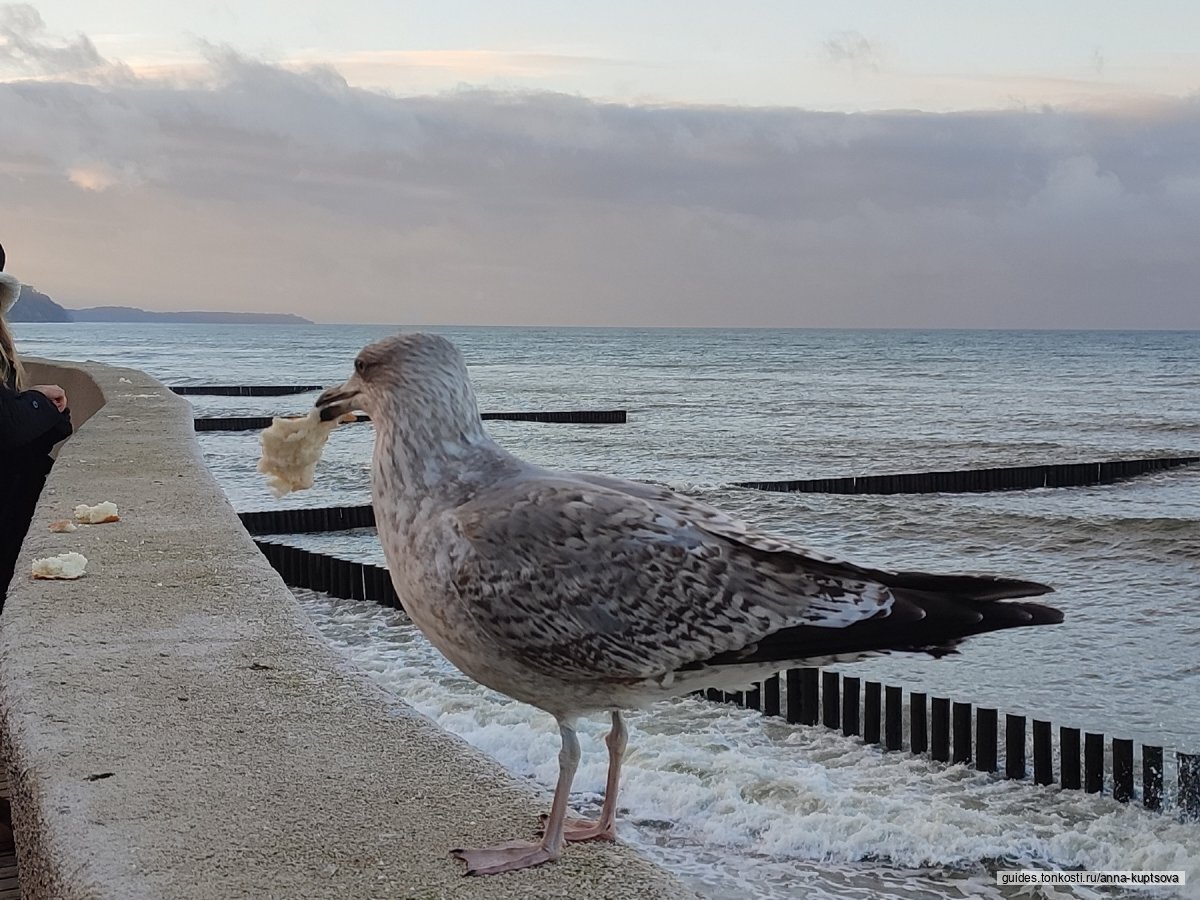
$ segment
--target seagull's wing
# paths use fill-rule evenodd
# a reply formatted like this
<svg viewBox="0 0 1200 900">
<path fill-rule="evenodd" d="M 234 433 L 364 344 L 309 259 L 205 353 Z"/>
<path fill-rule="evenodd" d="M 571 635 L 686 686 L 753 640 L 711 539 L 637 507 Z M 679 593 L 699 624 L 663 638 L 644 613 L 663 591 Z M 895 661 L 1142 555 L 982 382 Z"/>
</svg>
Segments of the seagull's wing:
<svg viewBox="0 0 1200 900">
<path fill-rule="evenodd" d="M 587 473 L 572 476 L 583 481 L 643 498 L 659 507 L 689 517 L 702 529 L 743 546 L 759 554 L 780 554 L 797 556 L 815 565 L 826 564 L 853 576 L 882 583 L 890 588 L 961 596 L 967 599 L 986 602 L 1039 595 L 1052 592 L 1052 588 L 1038 582 L 982 575 L 944 575 L 864 567 L 809 548 L 792 539 L 764 531 L 732 517 L 714 507 L 660 485 L 631 481 Z M 838 611 L 835 607 L 818 623 L 829 627 L 838 627 Z"/>
<path fill-rule="evenodd" d="M 699 501 L 659 485 L 632 482 L 601 475 L 583 474 L 575 476 L 585 481 L 642 497 L 662 508 L 687 512 L 701 528 L 738 544 L 757 559 L 785 566 L 793 556 L 805 560 L 808 567 L 818 569 L 826 565 L 846 578 L 884 587 L 889 597 L 886 608 L 864 618 L 842 602 L 813 602 L 803 622 L 771 632 L 752 646 L 732 653 L 718 654 L 691 668 L 757 663 L 797 662 L 838 658 L 850 659 L 894 651 L 929 653 L 936 656 L 952 653 L 967 636 L 1005 628 L 1061 623 L 1062 611 L 1039 603 L 997 602 L 1051 593 L 1054 589 L 1040 582 L 985 575 L 949 575 L 869 568 L 822 554 L 791 539 L 757 529 Z"/>
<path fill-rule="evenodd" d="M 518 655 L 526 665 L 549 672 L 634 681 L 656 677 L 724 655 L 752 653 L 756 641 L 793 626 L 843 627 L 886 612 L 895 600 L 891 590 L 857 567 L 813 554 L 742 527 L 710 507 L 671 493 L 669 502 L 624 482 L 528 472 L 487 489 L 452 513 L 470 551 L 460 559 L 455 586 L 482 630 L 506 652 Z"/>
</svg>

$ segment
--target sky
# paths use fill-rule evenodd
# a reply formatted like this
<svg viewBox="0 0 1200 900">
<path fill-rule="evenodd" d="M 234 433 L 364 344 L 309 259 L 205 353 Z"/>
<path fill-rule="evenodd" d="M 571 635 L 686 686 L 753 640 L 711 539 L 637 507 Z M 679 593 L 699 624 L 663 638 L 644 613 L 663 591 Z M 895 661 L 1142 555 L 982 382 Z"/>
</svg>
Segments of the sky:
<svg viewBox="0 0 1200 900">
<path fill-rule="evenodd" d="M 295 312 L 321 322 L 759 327 L 1200 328 L 1200 3 L 1148 0 L 1135 6 L 1076 2 L 852 2 L 843 4 L 663 2 L 599 3 L 357 0 L 353 3 L 45 0 L 0 8 L 0 235 L 11 272 L 70 307 L 115 304 L 149 308 Z"/>
</svg>

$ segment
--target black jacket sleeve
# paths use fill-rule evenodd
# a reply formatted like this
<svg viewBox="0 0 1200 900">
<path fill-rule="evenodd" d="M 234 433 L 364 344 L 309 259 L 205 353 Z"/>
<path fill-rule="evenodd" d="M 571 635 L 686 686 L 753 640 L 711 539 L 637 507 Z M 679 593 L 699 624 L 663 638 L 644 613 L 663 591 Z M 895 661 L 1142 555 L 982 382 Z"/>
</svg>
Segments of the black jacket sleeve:
<svg viewBox="0 0 1200 900">
<path fill-rule="evenodd" d="M 39 391 L 26 391 L 18 393 L 0 386 L 0 450 L 11 451 L 38 446 L 50 447 L 72 433 L 69 411 L 59 412 L 51 401 Z"/>
</svg>

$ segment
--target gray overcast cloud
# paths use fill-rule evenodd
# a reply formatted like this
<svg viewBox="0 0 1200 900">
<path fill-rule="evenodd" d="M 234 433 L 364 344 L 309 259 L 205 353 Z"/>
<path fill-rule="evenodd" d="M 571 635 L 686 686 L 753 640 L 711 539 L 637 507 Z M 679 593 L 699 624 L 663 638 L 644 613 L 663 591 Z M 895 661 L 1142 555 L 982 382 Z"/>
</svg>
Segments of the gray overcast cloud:
<svg viewBox="0 0 1200 900">
<path fill-rule="evenodd" d="M 785 109 L 647 107 L 601 104 L 563 95 L 469 91 L 405 99 L 350 87 L 334 70 L 289 71 L 213 47 L 208 69 L 169 81 L 150 80 L 99 59 L 83 37 L 56 54 L 39 51 L 37 24 L 9 15 L 0 28 L 21 31 L 21 65 L 58 72 L 71 60 L 89 70 L 73 79 L 0 82 L 0 202 L 11 271 L 70 306 L 118 303 L 161 309 L 203 308 L 293 311 L 324 322 L 925 327 L 1199 327 L 1200 103 L 1190 99 L 1103 114 L 1037 110 L 988 113 L 819 113 Z"/>
</svg>

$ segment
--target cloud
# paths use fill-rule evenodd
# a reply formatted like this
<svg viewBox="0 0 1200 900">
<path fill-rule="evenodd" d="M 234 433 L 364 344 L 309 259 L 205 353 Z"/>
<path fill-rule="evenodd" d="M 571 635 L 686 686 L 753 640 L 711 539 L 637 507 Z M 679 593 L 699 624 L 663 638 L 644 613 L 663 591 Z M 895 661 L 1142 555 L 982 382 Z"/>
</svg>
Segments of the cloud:
<svg viewBox="0 0 1200 900">
<path fill-rule="evenodd" d="M 827 59 L 834 64 L 848 64 L 854 71 L 867 70 L 876 73 L 880 71 L 881 56 L 877 47 L 858 31 L 850 30 L 832 33 L 821 45 Z"/>
<path fill-rule="evenodd" d="M 66 42 L 53 41 L 47 36 L 44 22 L 34 6 L 27 4 L 0 4 L 0 75 L 6 70 L 29 75 L 49 75 L 79 73 L 108 67 L 108 63 L 99 53 L 88 36 L 80 35 Z"/>
<path fill-rule="evenodd" d="M 68 181 L 85 191 L 101 192 L 122 184 L 136 184 L 139 179 L 130 168 L 121 170 L 102 162 L 86 162 L 70 167 L 66 173 Z"/>
<path fill-rule="evenodd" d="M 11 269 L 69 305 L 120 303 L 150 307 L 288 310 L 326 321 L 758 326 L 1200 327 L 1194 292 L 1200 268 L 1191 236 L 1200 232 L 1200 102 L 1172 100 L 1131 113 L 1018 110 L 990 113 L 822 113 L 800 110 L 599 104 L 573 96 L 469 90 L 404 98 L 354 87 L 331 67 L 289 70 L 211 46 L 204 71 L 168 80 L 131 77 L 83 84 L 57 79 L 0 83 L 0 121 L 22 123 L 0 142 L 0 183 Z"/>
</svg>

